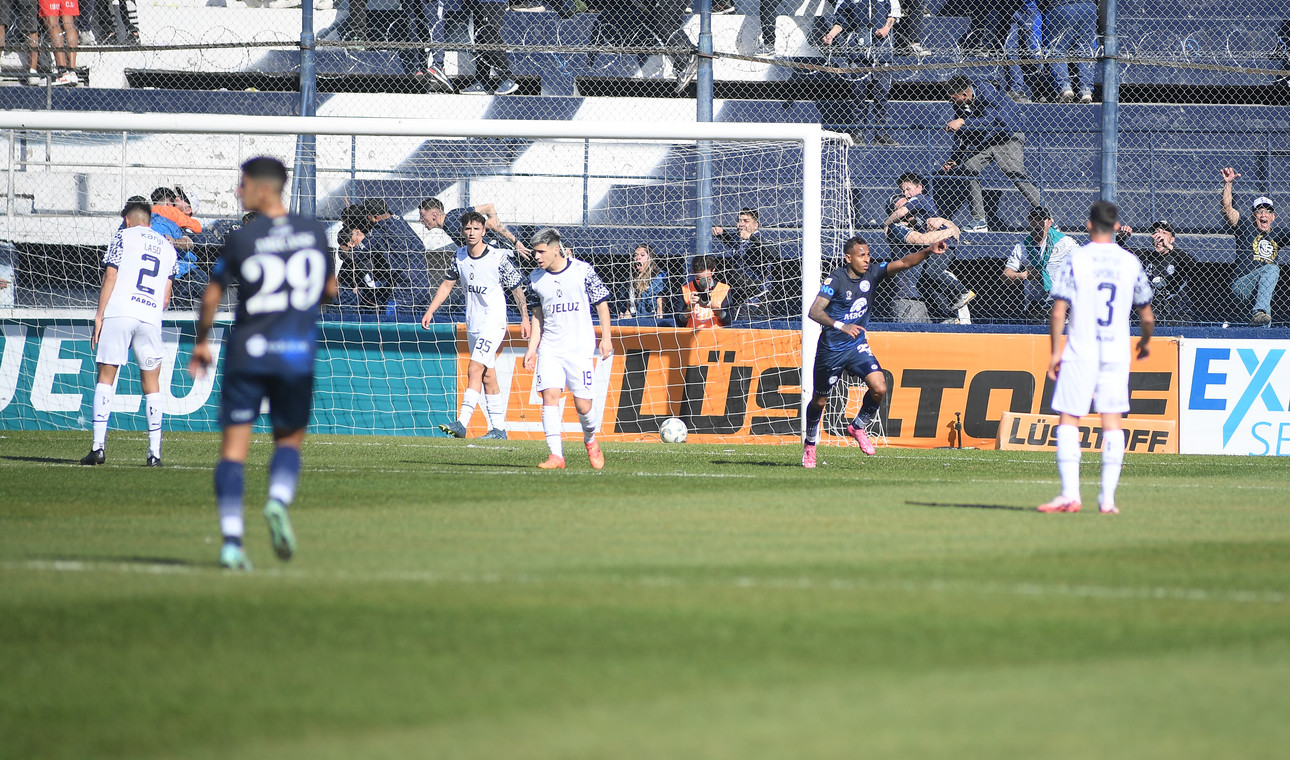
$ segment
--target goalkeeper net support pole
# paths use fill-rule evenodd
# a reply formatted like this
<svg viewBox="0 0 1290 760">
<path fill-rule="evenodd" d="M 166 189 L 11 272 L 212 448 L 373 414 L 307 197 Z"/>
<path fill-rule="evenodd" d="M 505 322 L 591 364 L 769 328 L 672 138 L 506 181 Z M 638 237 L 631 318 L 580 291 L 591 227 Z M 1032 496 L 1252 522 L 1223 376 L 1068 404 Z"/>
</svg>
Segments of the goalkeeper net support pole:
<svg viewBox="0 0 1290 760">
<path fill-rule="evenodd" d="M 240 161 L 261 154 L 274 155 L 316 177 L 318 216 L 336 220 L 346 204 L 381 196 L 426 239 L 416 213 L 424 196 L 447 197 L 445 208 L 493 205 L 521 242 L 537 227 L 551 225 L 568 233 L 576 253 L 592 262 L 615 294 L 630 292 L 632 251 L 637 242 L 660 240 L 670 271 L 668 299 L 675 299 L 690 275 L 690 260 L 713 225 L 734 228 L 740 210 L 760 208 L 762 229 L 776 254 L 760 270 L 765 278 L 746 292 L 748 306 L 730 329 L 689 330 L 678 306 L 676 328 L 644 323 L 621 295 L 615 299 L 615 323 L 626 313 L 618 342 L 625 357 L 597 374 L 620 413 L 604 429 L 629 441 L 654 437 L 659 419 L 677 414 L 687 420 L 694 440 L 789 440 L 800 435 L 819 326 L 805 317 L 821 283 L 826 247 L 832 260 L 852 231 L 847 140 L 811 124 L 710 123 L 261 116 L 232 115 L 209 119 L 108 112 L 0 111 L 0 129 L 7 138 L 9 198 L 1 236 L 17 249 L 18 298 L 13 308 L 0 307 L 10 367 L 45 375 L 56 357 L 65 377 L 35 381 L 35 395 L 64 414 L 15 410 L 34 381 L 17 379 L 17 397 L 0 404 L 0 427 L 84 427 L 84 405 L 73 398 L 92 383 L 71 378 L 70 355 L 92 369 L 87 345 L 49 349 L 53 336 L 80 340 L 81 321 L 92 314 L 98 287 L 98 263 L 125 198 L 180 179 L 203 204 L 194 214 L 225 234 L 241 215 L 231 191 Z M 425 434 L 455 413 L 460 395 L 460 299 L 444 308 L 438 364 L 392 350 L 427 339 L 414 333 L 424 304 L 401 297 L 371 309 L 339 307 L 325 316 L 315 428 L 325 432 Z M 516 433 L 531 432 L 533 411 L 514 411 L 528 399 L 518 371 L 506 367 L 507 383 L 514 379 L 505 422 Z M 173 313 L 171 361 L 179 368 L 192 314 Z M 714 250 L 732 271 L 743 249 L 732 228 Z M 175 371 L 171 410 L 197 404 L 182 371 Z M 220 239 L 199 238 L 194 270 L 208 269 Z M 11 341 L 22 332 L 46 346 L 25 361 Z M 41 197 L 55 195 L 71 184 L 78 203 L 60 207 Z M 415 409 L 418 394 L 441 394 L 428 415 Z M 431 288 L 439 282 L 432 239 L 426 253 Z M 711 196 L 699 198 L 703 167 L 710 167 Z M 213 413 L 191 420 L 189 429 L 208 429 Z M 513 335 L 498 364 L 506 365 L 519 342 Z M 317 136 L 317 149 L 300 150 L 299 136 Z M 439 241 L 439 267 L 457 245 Z M 314 181 L 300 181 L 292 188 L 312 195 Z M 358 399 L 365 392 L 391 395 L 393 399 Z M 310 208 L 312 199 L 297 198 L 292 207 Z M 438 372 L 438 381 L 416 377 Z"/>
</svg>

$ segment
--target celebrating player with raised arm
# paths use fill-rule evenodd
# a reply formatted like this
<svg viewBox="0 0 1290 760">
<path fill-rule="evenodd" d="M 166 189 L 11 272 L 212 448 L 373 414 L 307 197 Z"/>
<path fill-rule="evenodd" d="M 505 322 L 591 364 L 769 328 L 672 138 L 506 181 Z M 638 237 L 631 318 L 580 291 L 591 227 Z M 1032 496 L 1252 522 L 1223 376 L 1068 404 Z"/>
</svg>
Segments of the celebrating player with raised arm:
<svg viewBox="0 0 1290 760">
<path fill-rule="evenodd" d="M 251 222 L 227 235 L 204 296 L 189 372 L 202 378 L 214 362 L 208 339 L 220 301 L 228 287 L 238 287 L 234 329 L 226 342 L 220 417 L 223 436 L 214 482 L 223 542 L 219 562 L 224 568 L 251 570 L 243 545 L 244 463 L 248 453 L 253 423 L 259 416 L 262 402 L 268 398 L 275 448 L 269 466 L 269 497 L 264 509 L 274 551 L 281 561 L 293 557 L 297 542 L 286 510 L 294 498 L 300 467 L 300 450 L 310 414 L 320 305 L 336 298 L 338 287 L 322 224 L 311 218 L 289 213 L 281 197 L 288 177 L 284 164 L 271 157 L 256 157 L 244 163 L 238 193 L 245 209 L 260 214 Z"/>
<path fill-rule="evenodd" d="M 1154 315 L 1150 303 L 1153 293 L 1138 258 L 1112 241 L 1119 226 L 1117 205 L 1101 200 L 1090 207 L 1088 225 L 1091 241 L 1073 252 L 1051 291 L 1055 300 L 1050 320 L 1051 354 L 1048 377 L 1056 381 L 1051 407 L 1061 414 L 1056 432 L 1056 456 L 1063 493 L 1037 509 L 1042 512 L 1079 512 L 1081 505 L 1079 486 L 1080 439 L 1078 419 L 1090 411 L 1090 402 L 1095 400 L 1103 431 L 1102 472 L 1099 511 L 1104 514 L 1119 513 L 1114 500 L 1126 446 L 1121 417 L 1130 409 L 1129 379 L 1132 354 L 1129 312 L 1137 306 L 1142 334 L 1135 347 L 1138 360 L 1149 356 L 1148 345 L 1154 329 Z M 1064 347 L 1060 343 L 1064 325 L 1068 330 Z"/>
<path fill-rule="evenodd" d="M 817 297 L 810 308 L 808 316 L 824 327 L 818 341 L 813 372 L 813 398 L 807 406 L 806 431 L 802 463 L 805 468 L 815 468 L 819 427 L 831 389 L 846 370 L 862 378 L 868 388 L 858 415 L 847 428 L 847 433 L 855 438 L 864 453 L 872 457 L 875 448 L 865 429 L 877 411 L 886 393 L 886 382 L 880 366 L 867 341 L 865 330 L 876 287 L 882 279 L 921 263 L 930 253 L 943 254 L 947 247 L 944 239 L 892 262 L 871 263 L 869 246 L 862 237 L 856 236 L 846 241 L 844 248 L 845 263 L 826 278 Z"/>
<path fill-rule="evenodd" d="M 601 328 L 600 361 L 608 361 L 613 353 L 608 290 L 591 265 L 568 256 L 557 230 L 548 227 L 533 235 L 531 247 L 539 267 L 529 275 L 531 307 L 534 323 L 524 361 L 525 369 L 536 372 L 535 386 L 542 398 L 542 426 L 551 456 L 538 466 L 543 469 L 563 469 L 565 465 L 561 435 L 560 399 L 566 387 L 573 395 L 591 465 L 595 469 L 603 469 L 605 459 L 594 437 L 599 422 L 593 419 L 593 360 L 596 347 L 595 332 L 590 309 L 595 306 Z"/>
<path fill-rule="evenodd" d="M 130 201 L 123 210 L 124 229 L 117 231 L 108 249 L 91 346 L 96 346 L 97 380 L 93 403 L 93 449 L 80 462 L 85 465 L 100 465 L 106 462 L 105 447 L 107 430 L 119 367 L 127 361 L 129 349 L 133 347 L 139 366 L 146 407 L 149 450 L 145 463 L 149 467 L 161 466 L 162 400 L 159 381 L 161 363 L 164 353 L 161 328 L 163 314 L 171 298 L 173 279 L 177 274 L 177 252 L 166 238 L 150 229 L 151 206 L 146 202 Z"/>
<path fill-rule="evenodd" d="M 527 304 L 521 284 L 522 277 L 511 263 L 506 251 L 491 247 L 484 240 L 487 222 L 481 213 L 470 211 L 462 215 L 462 228 L 467 244 L 459 248 L 421 322 L 423 328 L 429 329 L 434 312 L 447 300 L 454 284 L 461 282 L 467 291 L 466 310 L 467 342 L 472 352 L 467 371 L 468 381 L 457 421 L 439 426 L 442 431 L 453 437 L 465 439 L 470 421 L 483 391 L 490 430 L 482 438 L 506 440 L 504 403 L 494 369 L 507 329 L 505 290 L 510 290 L 520 310 L 522 338 L 530 338 Z"/>
</svg>

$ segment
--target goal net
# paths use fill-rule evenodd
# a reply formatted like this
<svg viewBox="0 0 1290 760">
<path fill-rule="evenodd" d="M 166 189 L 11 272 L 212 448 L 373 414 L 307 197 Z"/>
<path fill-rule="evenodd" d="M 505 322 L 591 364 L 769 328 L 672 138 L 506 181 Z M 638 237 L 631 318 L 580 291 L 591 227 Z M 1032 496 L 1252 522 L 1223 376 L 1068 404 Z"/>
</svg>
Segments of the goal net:
<svg viewBox="0 0 1290 760">
<path fill-rule="evenodd" d="M 327 221 L 342 284 L 340 302 L 325 308 L 312 429 L 325 433 L 439 435 L 438 426 L 456 419 L 466 383 L 464 300 L 459 287 L 424 330 L 420 321 L 458 245 L 462 210 L 474 208 L 489 216 L 489 243 L 509 250 L 521 273 L 536 267 L 520 244 L 541 228 L 555 227 L 575 256 L 593 265 L 611 292 L 615 354 L 595 371 L 596 406 L 605 440 L 656 440 L 661 420 L 679 415 L 698 441 L 781 442 L 799 439 L 803 396 L 818 328 L 801 317 L 853 231 L 847 145 L 811 125 L 591 123 L 229 117 L 195 126 L 145 114 L 0 114 L 6 157 L 7 204 L 0 222 L 0 322 L 4 336 L 0 377 L 0 429 L 87 429 L 94 384 L 94 360 L 89 341 L 101 278 L 101 261 L 128 197 L 143 195 L 178 228 L 182 262 L 165 325 L 167 353 L 162 374 L 168 429 L 214 430 L 219 376 L 195 383 L 183 370 L 193 341 L 194 312 L 223 239 L 242 219 L 235 190 L 240 162 L 257 155 L 276 156 L 292 168 L 292 203 Z M 471 438 L 501 426 L 513 437 L 541 437 L 540 411 L 531 373 L 524 371 L 518 312 L 511 304 L 511 329 L 495 368 L 506 406 L 503 421 L 477 411 L 468 430 Z M 144 425 L 137 366 L 120 373 L 112 425 L 140 429 Z M 711 266 L 724 299 L 724 317 L 684 298 L 696 264 Z M 852 385 L 826 417 L 825 440 L 843 441 L 844 418 L 858 409 L 860 390 Z M 402 248 L 353 258 L 354 228 Z M 227 311 L 217 324 L 216 344 L 230 326 Z M 564 419 L 570 431 L 578 429 L 572 408 Z"/>
</svg>

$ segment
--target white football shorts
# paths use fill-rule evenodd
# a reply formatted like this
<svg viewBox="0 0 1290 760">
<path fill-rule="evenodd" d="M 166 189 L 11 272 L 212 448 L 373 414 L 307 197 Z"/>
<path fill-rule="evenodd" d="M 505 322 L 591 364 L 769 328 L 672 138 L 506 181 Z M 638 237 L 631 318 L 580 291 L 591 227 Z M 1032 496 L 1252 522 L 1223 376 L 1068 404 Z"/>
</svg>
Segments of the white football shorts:
<svg viewBox="0 0 1290 760">
<path fill-rule="evenodd" d="M 1129 411 L 1129 377 L 1130 369 L 1128 363 L 1111 363 L 1101 364 L 1095 361 L 1082 361 L 1064 358 L 1061 365 L 1052 400 L 1052 408 L 1056 411 L 1080 417 L 1089 413 L 1091 403 L 1095 403 L 1098 413 L 1123 413 Z"/>
<path fill-rule="evenodd" d="M 481 364 L 486 368 L 494 368 L 506 334 L 506 325 L 484 328 L 477 332 L 467 332 L 467 343 L 470 348 L 470 360 Z"/>
<path fill-rule="evenodd" d="M 127 364 L 129 349 L 133 347 L 136 359 L 142 370 L 154 370 L 160 367 L 164 352 L 161 327 L 130 317 L 110 317 L 104 319 L 96 354 L 96 363 L 118 366 Z"/>
<path fill-rule="evenodd" d="M 545 355 L 539 352 L 536 364 L 536 389 L 539 393 L 547 388 L 564 388 L 570 391 L 575 398 L 593 399 L 594 357 L 570 357 Z"/>
</svg>

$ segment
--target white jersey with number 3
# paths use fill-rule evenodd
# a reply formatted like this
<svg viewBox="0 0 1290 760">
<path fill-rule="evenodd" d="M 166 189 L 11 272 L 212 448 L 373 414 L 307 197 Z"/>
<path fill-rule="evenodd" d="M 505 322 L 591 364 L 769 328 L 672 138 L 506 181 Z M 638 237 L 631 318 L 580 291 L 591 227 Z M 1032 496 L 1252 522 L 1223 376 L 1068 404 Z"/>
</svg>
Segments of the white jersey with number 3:
<svg viewBox="0 0 1290 760">
<path fill-rule="evenodd" d="M 482 255 L 476 258 L 469 255 L 466 246 L 461 246 L 457 251 L 445 274 L 445 280 L 457 280 L 467 292 L 466 303 L 466 324 L 468 333 L 479 333 L 489 329 L 504 328 L 507 323 L 506 293 L 519 285 L 523 278 L 509 260 L 506 251 L 488 246 Z"/>
<path fill-rule="evenodd" d="M 1130 313 L 1133 307 L 1151 303 L 1152 291 L 1138 258 L 1116 244 L 1091 242 L 1074 251 L 1052 289 L 1052 297 L 1068 301 L 1071 307 L 1068 321 L 1067 340 L 1061 360 L 1101 364 L 1131 362 Z"/>
<path fill-rule="evenodd" d="M 104 260 L 105 266 L 117 268 L 117 278 L 104 312 L 104 318 L 129 317 L 157 326 L 161 326 L 167 281 L 177 275 L 177 254 L 171 242 L 148 226 L 137 226 L 118 230 L 110 244 Z"/>
<path fill-rule="evenodd" d="M 609 299 L 610 293 L 590 264 L 568 257 L 566 267 L 555 274 L 539 268 L 530 274 L 530 306 L 541 309 L 542 331 L 538 346 L 539 354 L 564 357 L 593 357 L 596 350 L 596 335 L 591 313 L 593 307 Z"/>
</svg>

